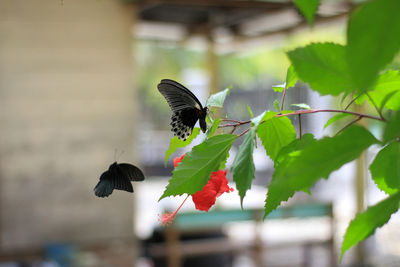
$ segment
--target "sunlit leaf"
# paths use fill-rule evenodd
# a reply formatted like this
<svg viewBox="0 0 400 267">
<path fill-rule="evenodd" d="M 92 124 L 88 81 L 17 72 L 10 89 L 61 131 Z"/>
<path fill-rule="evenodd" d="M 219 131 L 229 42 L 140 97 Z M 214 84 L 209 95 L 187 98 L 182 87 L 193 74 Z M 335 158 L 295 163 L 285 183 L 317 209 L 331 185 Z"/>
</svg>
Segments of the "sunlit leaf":
<svg viewBox="0 0 400 267">
<path fill-rule="evenodd" d="M 327 127 L 333 123 L 339 120 L 349 116 L 352 116 L 352 114 L 346 113 L 339 113 L 341 114 L 337 114 L 330 118 L 324 126 L 323 128 L 325 129 Z"/>
<path fill-rule="evenodd" d="M 350 92 L 355 89 L 348 72 L 348 67 L 346 59 L 346 51 L 345 47 L 337 44 L 329 43 L 316 43 L 290 51 L 287 54 L 300 80 L 309 84 L 312 90 L 318 91 L 320 94 L 325 95 L 329 94 L 334 95 L 338 95 L 343 92 Z"/>
<path fill-rule="evenodd" d="M 265 149 L 268 156 L 273 160 L 275 160 L 281 148 L 287 145 L 293 141 L 296 137 L 296 133 L 294 127 L 289 118 L 285 117 L 273 117 L 260 124 L 257 129 L 257 134 L 261 141 Z"/>
<path fill-rule="evenodd" d="M 347 55 L 349 64 L 349 68 L 352 79 L 357 86 L 357 89 L 361 91 L 368 90 L 370 86 L 374 83 L 380 70 L 382 70 L 393 58 L 400 48 L 400 17 L 398 13 L 400 9 L 400 1 L 396 0 L 375 0 L 368 1 L 352 13 L 348 21 L 347 34 L 348 45 L 347 46 Z"/>
<path fill-rule="evenodd" d="M 381 109 L 384 107 L 388 109 L 396 110 L 400 110 L 400 72 L 392 70 L 389 70 L 379 76 L 368 92 L 369 95 L 376 105 Z M 372 104 L 370 99 L 364 94 L 355 101 L 355 103 L 360 104 L 367 100 Z"/>
<path fill-rule="evenodd" d="M 217 171 L 223 161 L 225 161 L 228 155 L 230 149 L 237 136 L 229 134 L 223 134 L 214 136 L 206 140 L 202 143 L 194 147 L 191 151 L 187 153 L 180 164 L 174 169 L 172 178 L 169 181 L 169 183 L 160 199 L 173 195 L 181 195 L 185 193 L 190 195 L 195 193 L 203 188 L 210 178 L 210 173 Z"/>
<path fill-rule="evenodd" d="M 248 133 L 246 133 L 243 142 L 240 146 L 233 163 L 231 170 L 233 175 L 233 179 L 239 192 L 240 200 L 241 198 L 241 205 L 243 208 L 243 199 L 245 195 L 247 190 L 250 189 L 252 182 L 254 178 L 255 168 L 253 160 L 253 156 L 254 144 L 256 132 L 255 128 L 252 127 Z"/>
<path fill-rule="evenodd" d="M 286 78 L 286 88 L 294 87 L 296 84 L 298 80 L 298 77 L 293 65 L 292 65 L 288 68 Z"/>
<path fill-rule="evenodd" d="M 231 86 L 222 91 L 214 94 L 209 97 L 206 103 L 206 106 L 209 106 L 222 108 L 226 97 L 228 96 L 232 87 Z"/>
<path fill-rule="evenodd" d="M 192 134 L 184 141 L 179 139 L 175 136 L 170 140 L 170 144 L 166 152 L 165 156 L 164 165 L 166 166 L 169 158 L 178 148 L 182 148 L 187 146 L 188 145 L 198 136 L 200 132 L 200 128 L 196 128 L 198 127 L 194 128 L 193 129 Z"/>
<path fill-rule="evenodd" d="M 304 109 L 311 110 L 311 108 L 308 104 L 302 103 L 298 104 L 292 104 L 290 105 L 295 106 L 299 108 Z"/>
<path fill-rule="evenodd" d="M 279 164 L 276 168 L 271 182 L 268 188 L 268 193 L 265 205 L 265 217 L 282 202 L 288 200 L 297 191 L 309 188 L 320 178 L 327 178 L 330 173 L 340 168 L 342 165 L 355 159 L 367 148 L 371 145 L 377 142 L 370 132 L 360 126 L 354 125 L 340 132 L 342 133 L 333 137 L 326 137 L 307 146 L 302 150 L 290 153 L 290 158 Z"/>
<path fill-rule="evenodd" d="M 211 127 L 208 129 L 206 134 L 208 137 L 213 135 L 218 128 L 218 127 L 221 122 L 221 118 L 216 118 L 218 119 L 215 119 Z"/>
<path fill-rule="evenodd" d="M 272 89 L 276 92 L 281 92 L 285 89 L 286 85 L 286 83 L 282 83 L 284 84 L 274 85 L 273 84 Z"/>
<path fill-rule="evenodd" d="M 392 195 L 375 205 L 368 208 L 365 212 L 358 214 L 355 219 L 350 222 L 349 226 L 346 231 L 342 245 L 341 251 L 340 258 L 341 259 L 345 251 L 368 237 L 374 233 L 376 229 L 382 226 L 388 222 L 392 214 L 396 212 L 399 208 L 400 196 L 400 192 Z"/>
<path fill-rule="evenodd" d="M 386 185 L 393 189 L 400 189 L 400 142 L 392 142 L 381 150 L 379 152 L 370 166 L 371 176 L 372 174 L 372 179 L 380 181 L 380 180 L 384 179 Z"/>
<path fill-rule="evenodd" d="M 257 116 L 251 119 L 252 125 L 256 127 L 264 120 L 268 118 L 266 118 L 267 111 L 264 111 L 264 112 Z M 268 117 L 272 117 L 271 118 L 276 114 L 278 113 L 275 112 L 270 112 Z"/>
</svg>

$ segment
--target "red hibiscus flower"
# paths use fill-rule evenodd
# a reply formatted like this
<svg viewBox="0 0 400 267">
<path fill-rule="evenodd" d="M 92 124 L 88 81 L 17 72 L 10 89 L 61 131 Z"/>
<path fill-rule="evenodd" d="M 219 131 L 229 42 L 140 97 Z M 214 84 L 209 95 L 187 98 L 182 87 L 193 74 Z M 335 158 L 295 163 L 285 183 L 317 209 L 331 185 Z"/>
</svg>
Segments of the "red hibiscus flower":
<svg viewBox="0 0 400 267">
<path fill-rule="evenodd" d="M 201 191 L 199 191 L 192 195 L 192 199 L 194 203 L 197 210 L 207 211 L 216 203 L 216 198 L 226 192 L 227 193 L 231 192 L 235 189 L 228 187 L 228 181 L 226 177 L 227 171 L 218 170 L 218 171 L 211 173 L 211 178 Z M 162 224 L 166 225 L 171 223 L 174 219 L 177 213 L 184 203 L 188 197 L 187 196 L 183 202 L 175 212 L 171 213 L 167 213 L 162 216 L 159 220 Z M 185 154 L 180 157 L 174 159 L 174 167 L 176 168 L 179 163 L 181 162 L 185 155 Z"/>
</svg>

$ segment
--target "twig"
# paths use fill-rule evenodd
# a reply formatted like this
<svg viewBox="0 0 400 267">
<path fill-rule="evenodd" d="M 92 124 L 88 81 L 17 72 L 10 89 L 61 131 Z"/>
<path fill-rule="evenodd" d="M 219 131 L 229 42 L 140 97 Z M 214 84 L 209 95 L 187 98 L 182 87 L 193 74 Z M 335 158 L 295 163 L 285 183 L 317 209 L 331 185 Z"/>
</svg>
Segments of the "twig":
<svg viewBox="0 0 400 267">
<path fill-rule="evenodd" d="M 286 94 L 286 83 L 283 91 L 283 93 L 281 103 L 281 110 L 279 111 L 282 111 L 283 110 L 284 102 Z"/>
<path fill-rule="evenodd" d="M 302 137 L 302 129 L 301 118 L 301 114 L 298 114 L 299 126 L 299 139 L 303 138 Z"/>
<path fill-rule="evenodd" d="M 366 94 L 367 96 L 373 105 L 374 107 L 377 111 L 379 115 L 382 120 L 385 120 L 381 112 L 381 111 L 377 106 L 374 101 L 367 92 Z"/>
<path fill-rule="evenodd" d="M 250 128 L 246 129 L 245 131 L 238 135 L 238 137 L 240 137 L 247 133 L 250 129 Z"/>
<path fill-rule="evenodd" d="M 382 121 L 384 121 L 384 119 L 382 118 L 367 114 L 356 112 L 344 110 L 328 109 L 314 109 L 310 110 L 301 110 L 290 113 L 281 114 L 277 114 L 276 117 L 291 116 L 291 115 L 306 114 L 323 112 L 344 113 L 351 114 L 357 116 L 365 118 L 367 118 Z"/>
<path fill-rule="evenodd" d="M 336 133 L 336 135 L 337 135 L 350 126 L 362 119 L 362 118 L 360 115 L 358 118 L 352 121 L 345 126 Z"/>
<path fill-rule="evenodd" d="M 347 110 L 351 105 L 352 104 L 356 101 L 354 100 L 356 100 L 363 94 L 361 94 L 351 100 L 347 106 L 346 106 L 344 110 Z"/>
<path fill-rule="evenodd" d="M 316 113 L 324 112 L 341 113 L 345 113 L 354 115 L 358 117 L 372 119 L 380 121 L 385 121 L 385 119 L 383 118 L 367 114 L 356 112 L 344 110 L 328 109 L 313 109 L 311 110 L 300 110 L 289 113 L 275 115 L 275 117 L 283 117 L 287 116 L 298 115 Z M 228 124 L 224 125 L 219 125 L 218 128 L 231 127 L 238 127 L 238 126 L 251 123 L 251 120 L 248 120 L 244 121 L 238 121 L 235 123 Z"/>
</svg>

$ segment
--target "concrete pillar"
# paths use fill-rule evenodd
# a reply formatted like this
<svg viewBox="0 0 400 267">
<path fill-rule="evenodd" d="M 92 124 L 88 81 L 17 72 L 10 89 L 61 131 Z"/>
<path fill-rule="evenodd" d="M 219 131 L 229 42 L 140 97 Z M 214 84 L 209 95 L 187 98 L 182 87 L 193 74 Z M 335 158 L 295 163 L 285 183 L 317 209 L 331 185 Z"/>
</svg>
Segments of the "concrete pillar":
<svg viewBox="0 0 400 267">
<path fill-rule="evenodd" d="M 132 8 L 120 0 L 64 0 L 63 4 L 56 0 L 0 0 L 0 228 L 0 247 L 2 251 L 42 247 L 46 243 L 64 241 L 87 243 L 109 242 L 115 238 L 131 238 L 133 226 L 132 195 L 126 192 L 116 191 L 107 199 L 96 198 L 92 191 L 100 175 L 114 160 L 114 149 L 125 150 L 119 161 L 134 162 L 134 150 L 136 97 L 132 82 L 131 56 L 132 48 Z"/>
</svg>

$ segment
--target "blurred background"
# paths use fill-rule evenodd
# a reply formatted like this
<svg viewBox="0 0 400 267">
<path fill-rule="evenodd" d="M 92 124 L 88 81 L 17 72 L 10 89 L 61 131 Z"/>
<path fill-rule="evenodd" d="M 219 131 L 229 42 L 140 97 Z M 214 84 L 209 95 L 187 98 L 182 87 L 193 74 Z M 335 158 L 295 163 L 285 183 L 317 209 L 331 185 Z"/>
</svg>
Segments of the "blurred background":
<svg viewBox="0 0 400 267">
<path fill-rule="evenodd" d="M 270 87 L 284 82 L 289 64 L 284 52 L 312 42 L 325 41 L 345 43 L 346 20 L 349 13 L 360 1 L 340 0 L 322 1 L 313 26 L 309 27 L 292 2 L 283 0 L 83 0 L 0 0 L 0 267 L 29 266 L 236 266 L 400 266 L 400 215 L 395 214 L 387 225 L 377 231 L 375 235 L 347 253 L 339 265 L 338 252 L 345 229 L 354 214 L 385 197 L 368 178 L 367 164 L 374 158 L 374 149 L 367 151 L 359 161 L 350 163 L 313 187 L 311 195 L 299 193 L 263 223 L 260 218 L 268 183 L 273 172 L 273 166 L 260 143 L 254 153 L 256 178 L 244 201 L 244 211 L 240 211 L 240 203 L 237 191 L 222 195 L 209 213 L 194 211 L 194 206 L 189 198 L 172 226 L 165 228 L 158 221 L 159 215 L 178 207 L 183 199 L 176 196 L 157 202 L 171 176 L 173 158 L 181 155 L 190 148 L 177 151 L 164 167 L 164 157 L 172 134 L 169 129 L 170 109 L 156 87 L 162 78 L 180 81 L 196 94 L 202 103 L 212 94 L 229 86 L 233 88 L 227 99 L 224 114 L 233 119 L 249 119 L 247 106 L 251 106 L 255 115 L 273 107 L 273 101 L 282 96 Z M 147 179 L 133 185 L 135 194 L 115 190 L 106 200 L 95 197 L 92 191 L 100 176 L 116 160 L 141 166 Z M 285 109 L 294 108 L 291 103 L 307 103 L 313 108 L 339 107 L 340 98 L 323 97 L 308 89 L 306 84 L 298 84 L 288 91 Z M 341 126 L 322 128 L 332 114 L 303 115 L 303 132 L 311 132 L 317 137 L 334 133 Z M 227 169 L 233 161 L 240 139 L 231 151 Z M 371 132 L 379 134 L 379 127 L 370 123 Z M 201 133 L 192 146 L 205 139 Z M 391 67 L 398 68 L 400 61 L 398 57 Z"/>
</svg>

